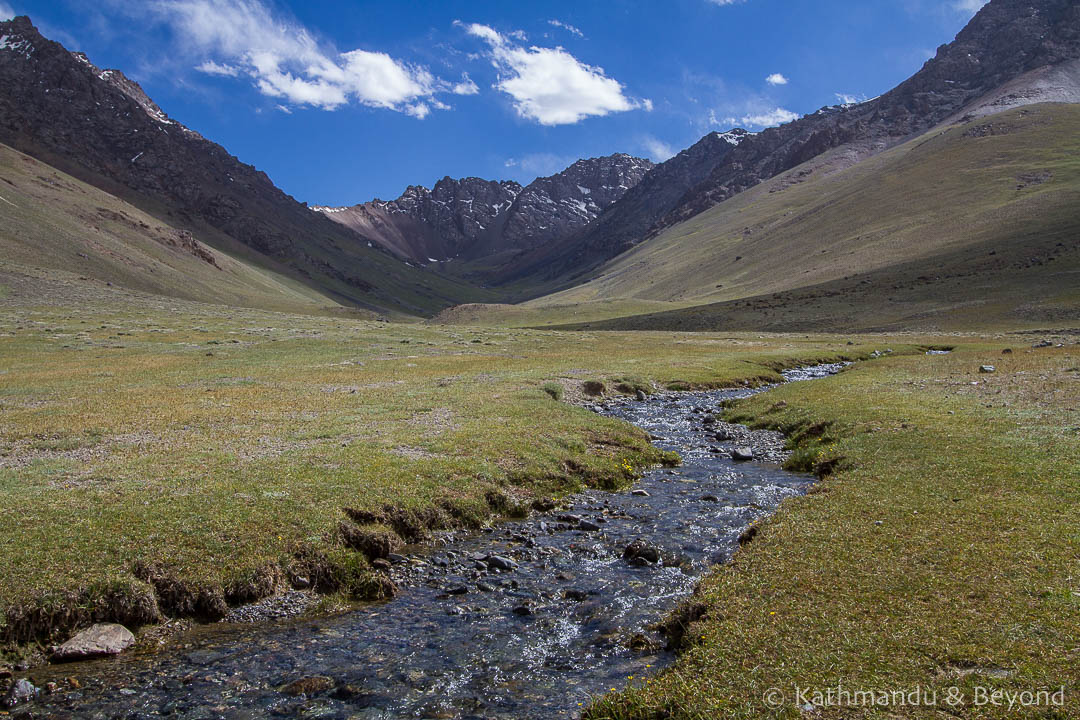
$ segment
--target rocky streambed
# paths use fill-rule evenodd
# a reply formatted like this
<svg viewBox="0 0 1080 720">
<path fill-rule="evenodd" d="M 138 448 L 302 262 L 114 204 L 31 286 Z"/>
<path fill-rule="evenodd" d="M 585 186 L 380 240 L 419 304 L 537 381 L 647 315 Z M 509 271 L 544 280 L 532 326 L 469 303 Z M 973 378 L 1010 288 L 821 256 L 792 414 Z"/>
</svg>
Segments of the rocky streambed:
<svg viewBox="0 0 1080 720">
<path fill-rule="evenodd" d="M 271 717 L 366 718 L 575 718 L 589 698 L 658 670 L 674 659 L 656 627 L 712 565 L 726 561 L 738 546 L 738 538 L 752 522 L 774 511 L 782 500 L 805 491 L 813 478 L 780 470 L 784 438 L 718 421 L 719 403 L 751 394 L 759 389 L 652 395 L 642 400 L 621 400 L 592 406 L 597 412 L 620 417 L 649 431 L 659 446 L 682 455 L 682 467 L 648 471 L 629 492 L 588 491 L 570 498 L 562 507 L 480 533 L 444 536 L 439 547 L 395 559 L 389 571 L 403 590 L 395 599 L 329 618 L 205 626 L 194 629 L 179 646 L 160 653 L 128 656 L 41 669 L 30 680 L 53 691 L 12 709 L 13 716 L 72 718 L 177 718 L 195 720 Z M 785 372 L 788 381 L 806 380 L 838 372 L 837 364 Z"/>
</svg>

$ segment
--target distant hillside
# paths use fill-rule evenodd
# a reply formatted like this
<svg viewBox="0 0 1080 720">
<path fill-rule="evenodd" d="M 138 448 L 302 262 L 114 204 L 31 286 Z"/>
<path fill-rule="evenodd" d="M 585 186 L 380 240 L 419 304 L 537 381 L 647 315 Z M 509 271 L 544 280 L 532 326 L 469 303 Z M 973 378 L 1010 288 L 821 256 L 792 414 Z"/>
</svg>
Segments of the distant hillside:
<svg viewBox="0 0 1080 720">
<path fill-rule="evenodd" d="M 1013 110 L 937 130 L 850 168 L 836 152 L 791 170 L 660 234 L 605 266 L 598 279 L 534 302 L 533 307 L 622 300 L 695 304 L 692 308 L 591 323 L 593 329 L 683 329 L 832 330 L 1052 325 L 1080 320 L 1080 105 L 1044 104 Z"/>
<path fill-rule="evenodd" d="M 412 314 L 431 314 L 451 303 L 494 299 L 491 294 L 405 264 L 348 229 L 312 211 L 275 187 L 268 177 L 172 119 L 120 71 L 98 69 L 87 58 L 43 37 L 26 17 L 0 23 L 0 141 L 128 201 L 170 225 L 188 231 L 203 242 L 292 277 L 339 302 Z"/>
<path fill-rule="evenodd" d="M 0 269 L 34 268 L 74 275 L 85 285 L 109 283 L 136 291 L 194 301 L 279 310 L 317 312 L 344 311 L 338 304 L 294 280 L 237 259 L 202 243 L 188 231 L 171 226 L 127 203 L 6 146 L 0 144 Z"/>
</svg>

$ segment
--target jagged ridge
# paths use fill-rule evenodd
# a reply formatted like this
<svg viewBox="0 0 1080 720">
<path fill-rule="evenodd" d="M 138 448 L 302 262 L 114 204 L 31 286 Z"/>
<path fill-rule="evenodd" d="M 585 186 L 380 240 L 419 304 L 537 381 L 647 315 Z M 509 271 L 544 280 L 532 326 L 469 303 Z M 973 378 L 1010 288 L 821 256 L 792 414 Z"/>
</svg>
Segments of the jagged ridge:
<svg viewBox="0 0 1080 720">
<path fill-rule="evenodd" d="M 522 256 L 538 248 L 554 246 L 575 235 L 638 184 L 654 166 L 650 161 L 623 154 L 580 160 L 554 176 L 539 178 L 524 187 L 514 181 L 491 181 L 478 178 L 452 179 L 446 176 L 431 189 L 411 185 L 396 201 L 377 200 L 347 208 L 316 207 L 331 218 L 356 230 L 402 256 L 421 263 L 451 260 L 482 263 L 488 270 L 478 271 L 481 280 L 488 280 Z"/>
</svg>

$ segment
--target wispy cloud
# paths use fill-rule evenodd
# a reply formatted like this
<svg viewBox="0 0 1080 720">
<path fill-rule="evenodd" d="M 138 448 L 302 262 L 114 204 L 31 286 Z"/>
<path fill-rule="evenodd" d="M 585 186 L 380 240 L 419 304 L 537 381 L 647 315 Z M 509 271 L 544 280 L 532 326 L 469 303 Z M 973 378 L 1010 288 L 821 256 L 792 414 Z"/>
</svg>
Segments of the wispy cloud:
<svg viewBox="0 0 1080 720">
<path fill-rule="evenodd" d="M 726 6 L 730 5 L 737 4 L 744 2 L 746 0 L 706 0 L 711 4 L 719 6 Z"/>
<path fill-rule="evenodd" d="M 261 0 L 157 0 L 149 6 L 154 15 L 169 25 L 193 51 L 203 56 L 205 61 L 196 67 L 202 72 L 222 76 L 249 76 L 260 93 L 296 105 L 304 105 L 330 110 L 355 102 L 365 106 L 395 110 L 422 118 L 430 112 L 429 104 L 436 92 L 451 91 L 451 87 L 435 78 L 426 68 L 401 61 L 385 53 L 359 49 L 340 53 L 322 46 L 309 30 L 293 20 L 276 15 Z"/>
<path fill-rule="evenodd" d="M 771 85 L 776 86 L 786 85 L 789 83 L 789 79 L 780 73 L 773 73 L 766 78 L 766 82 Z"/>
<path fill-rule="evenodd" d="M 565 169 L 575 162 L 578 158 L 566 155 L 560 155 L 552 153 L 531 153 L 518 158 L 509 158 L 504 163 L 505 168 L 521 170 L 515 174 L 525 180 L 530 180 L 536 177 L 544 177 L 553 175 Z"/>
<path fill-rule="evenodd" d="M 237 77 L 241 72 L 239 68 L 232 65 L 220 64 L 211 60 L 207 60 L 194 68 L 198 71 L 207 74 L 225 77 Z"/>
<path fill-rule="evenodd" d="M 956 11 L 970 15 L 973 15 L 979 11 L 989 0 L 952 0 L 952 6 Z"/>
<path fill-rule="evenodd" d="M 642 139 L 642 146 L 649 158 L 656 162 L 662 162 L 674 156 L 678 151 L 670 145 L 652 136 L 647 136 Z"/>
<path fill-rule="evenodd" d="M 756 88 L 738 84 L 730 84 L 718 75 L 694 73 L 683 73 L 682 88 L 686 98 L 685 105 L 693 110 L 686 115 L 690 125 L 699 133 L 707 131 L 728 130 L 737 127 L 753 130 L 758 130 L 798 119 L 799 115 L 778 105 L 776 99 L 767 92 L 762 92 L 760 86 Z"/>
<path fill-rule="evenodd" d="M 552 26 L 563 29 L 570 33 L 579 37 L 584 37 L 583 32 L 578 28 L 568 23 L 563 22 L 557 19 L 552 19 L 547 22 Z"/>
<path fill-rule="evenodd" d="M 778 107 L 771 111 L 747 115 L 740 118 L 740 122 L 750 128 L 765 128 L 780 125 L 798 119 L 800 116 L 796 113 Z"/>
<path fill-rule="evenodd" d="M 835 93 L 835 96 L 841 105 L 850 105 L 865 102 L 868 98 L 864 95 L 855 95 L 847 93 Z"/>
<path fill-rule="evenodd" d="M 483 24 L 462 25 L 469 34 L 489 44 L 491 62 L 501 73 L 494 87 L 512 97 L 518 116 L 550 126 L 576 123 L 586 118 L 652 106 L 645 101 L 629 98 L 624 94 L 622 84 L 606 75 L 603 69 L 583 63 L 561 47 L 545 48 L 535 46 L 525 47 L 511 42 L 510 38 Z"/>
<path fill-rule="evenodd" d="M 0 1 L 0 21 L 4 20 L 8 20 L 15 17 L 15 11 L 7 3 Z"/>
<path fill-rule="evenodd" d="M 451 90 L 454 94 L 461 95 L 474 95 L 479 93 L 479 89 L 475 82 L 473 82 L 467 73 L 463 73 L 461 82 L 454 85 Z"/>
</svg>

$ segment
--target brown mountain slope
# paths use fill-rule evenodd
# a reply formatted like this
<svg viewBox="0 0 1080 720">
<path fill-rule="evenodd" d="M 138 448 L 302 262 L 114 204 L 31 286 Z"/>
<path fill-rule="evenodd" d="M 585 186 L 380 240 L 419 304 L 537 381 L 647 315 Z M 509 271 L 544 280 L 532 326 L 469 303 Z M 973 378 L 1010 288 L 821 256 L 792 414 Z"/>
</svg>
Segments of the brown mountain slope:
<svg viewBox="0 0 1080 720">
<path fill-rule="evenodd" d="M 645 239 L 651 237 L 781 173 L 833 150 L 831 164 L 854 164 L 916 136 L 945 121 L 1044 101 L 1072 101 L 1080 99 L 1080 5 L 1074 0 L 990 0 L 951 44 L 943 45 L 916 75 L 881 97 L 858 104 L 829 107 L 795 121 L 741 139 L 736 146 L 707 142 L 708 136 L 689 150 L 655 168 L 642 182 L 569 243 L 545 249 L 531 257 L 514 279 L 553 289 L 565 288 L 594 275 L 597 266 Z"/>
<path fill-rule="evenodd" d="M 0 141 L 126 200 L 175 227 L 191 231 L 200 240 L 297 279 L 340 302 L 413 314 L 430 314 L 454 302 L 491 298 L 488 294 L 452 280 L 408 266 L 384 252 L 370 247 L 364 238 L 310 210 L 282 192 L 263 174 L 170 118 L 120 71 L 96 69 L 84 55 L 72 53 L 41 35 L 26 17 L 0 23 L 0 36 L 6 37 L 0 52 Z"/>
</svg>

